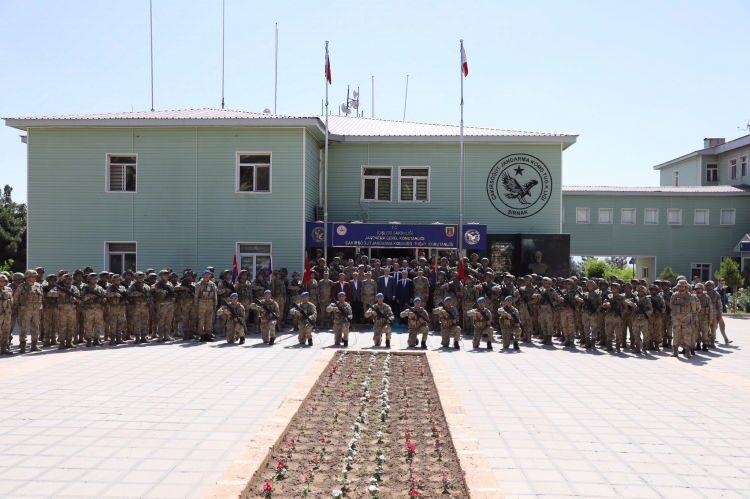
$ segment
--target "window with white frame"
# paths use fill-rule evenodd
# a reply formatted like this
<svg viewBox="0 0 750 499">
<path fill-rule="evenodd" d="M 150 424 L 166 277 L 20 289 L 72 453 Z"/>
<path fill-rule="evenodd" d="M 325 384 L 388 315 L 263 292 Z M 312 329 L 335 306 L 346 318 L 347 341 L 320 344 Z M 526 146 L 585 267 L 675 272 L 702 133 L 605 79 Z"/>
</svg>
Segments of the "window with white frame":
<svg viewBox="0 0 750 499">
<path fill-rule="evenodd" d="M 667 223 L 670 225 L 682 225 L 682 209 L 670 208 L 667 211 Z"/>
<path fill-rule="evenodd" d="M 747 156 L 744 156 L 740 157 L 740 175 L 743 177 L 747 176 Z"/>
<path fill-rule="evenodd" d="M 110 273 L 122 274 L 125 270 L 135 271 L 137 267 L 137 246 L 135 242 L 106 242 L 105 246 L 107 269 Z"/>
<path fill-rule="evenodd" d="M 721 209 L 720 214 L 720 225 L 735 225 L 736 209 Z"/>
<path fill-rule="evenodd" d="M 729 161 L 729 175 L 730 179 L 736 179 L 737 177 L 737 159 L 732 159 L 730 160 Z"/>
<path fill-rule="evenodd" d="M 644 225 L 656 225 L 660 222 L 658 221 L 659 215 L 659 210 L 656 208 L 644 208 Z"/>
<path fill-rule="evenodd" d="M 136 187 L 137 155 L 133 154 L 107 154 L 107 191 L 112 192 L 136 192 Z"/>
<path fill-rule="evenodd" d="M 271 268 L 271 244 L 265 243 L 237 243 L 236 247 L 238 260 L 240 268 L 248 271 L 250 281 L 254 280 L 258 273 L 262 268 L 267 270 Z"/>
<path fill-rule="evenodd" d="M 362 166 L 361 199 L 365 201 L 391 201 L 391 180 L 392 170 L 391 166 L 381 167 Z"/>
<path fill-rule="evenodd" d="M 267 193 L 271 191 L 271 153 L 254 153 L 250 152 L 246 153 L 241 152 L 236 155 L 236 192 L 250 192 Z"/>
<path fill-rule="evenodd" d="M 612 224 L 613 214 L 613 210 L 610 208 L 598 208 L 598 224 Z"/>
<path fill-rule="evenodd" d="M 576 223 L 581 224 L 590 224 L 590 209 L 587 207 L 576 207 Z"/>
<path fill-rule="evenodd" d="M 709 225 L 709 209 L 694 209 L 694 225 Z"/>
<path fill-rule="evenodd" d="M 707 263 L 693 263 L 691 266 L 691 276 L 690 276 L 693 281 L 700 279 L 700 281 L 705 282 L 711 279 L 711 264 Z"/>
<path fill-rule="evenodd" d="M 718 182 L 718 164 L 714 163 L 710 163 L 706 165 L 706 182 Z"/>
<path fill-rule="evenodd" d="M 406 202 L 429 202 L 429 167 L 399 167 L 399 191 L 400 193 L 399 200 Z"/>
<path fill-rule="evenodd" d="M 621 224 L 629 224 L 631 225 L 636 223 L 636 208 L 622 208 L 621 211 Z"/>
<path fill-rule="evenodd" d="M 673 174 L 673 186 L 679 186 L 679 171 L 674 171 Z"/>
</svg>

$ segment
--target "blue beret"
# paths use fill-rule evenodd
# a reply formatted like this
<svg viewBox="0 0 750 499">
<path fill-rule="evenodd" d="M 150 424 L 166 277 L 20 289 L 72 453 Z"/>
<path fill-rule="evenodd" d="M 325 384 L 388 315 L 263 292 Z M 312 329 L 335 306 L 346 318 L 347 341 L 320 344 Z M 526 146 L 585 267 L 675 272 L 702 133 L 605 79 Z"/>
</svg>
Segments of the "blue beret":
<svg viewBox="0 0 750 499">
<path fill-rule="evenodd" d="M 419 297 L 414 298 L 414 303 L 420 302 L 423 300 Z"/>
<path fill-rule="evenodd" d="M 309 292 L 305 291 L 304 291 L 300 293 L 300 296 L 309 296 Z"/>
<path fill-rule="evenodd" d="M 384 294 L 379 292 L 379 293 L 376 294 L 376 298 L 380 297 L 384 297 Z"/>
<path fill-rule="evenodd" d="M 448 295 L 444 297 L 444 301 L 453 300 L 453 297 L 449 295 Z"/>
<path fill-rule="evenodd" d="M 264 290 L 263 294 L 265 295 L 266 294 L 271 294 L 271 290 L 265 289 L 267 290 Z"/>
<path fill-rule="evenodd" d="M 477 303 L 480 303 L 485 301 L 485 298 L 484 297 L 480 297 L 477 299 Z"/>
<path fill-rule="evenodd" d="M 228 296 L 231 298 L 237 298 L 238 296 L 238 294 L 236 293 L 232 293 Z"/>
<path fill-rule="evenodd" d="M 203 276 L 207 275 L 211 275 L 214 273 L 211 270 L 207 269 L 205 269 L 202 274 Z"/>
<path fill-rule="evenodd" d="M 338 292 L 337 296 L 344 296 L 347 294 L 343 291 L 339 291 L 341 292 Z"/>
</svg>

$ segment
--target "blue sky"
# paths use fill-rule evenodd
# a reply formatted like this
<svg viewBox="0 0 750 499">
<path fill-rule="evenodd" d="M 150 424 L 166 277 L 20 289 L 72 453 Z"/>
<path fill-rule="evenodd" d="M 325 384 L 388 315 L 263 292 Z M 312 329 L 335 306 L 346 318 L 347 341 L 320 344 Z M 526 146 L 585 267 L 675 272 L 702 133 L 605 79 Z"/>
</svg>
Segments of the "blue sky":
<svg viewBox="0 0 750 499">
<path fill-rule="evenodd" d="M 410 75 L 407 120 L 457 124 L 459 116 L 458 39 L 464 37 L 471 70 L 465 89 L 466 125 L 546 131 L 572 131 L 580 134 L 579 142 L 564 153 L 564 184 L 651 185 L 659 183 L 652 165 L 701 147 L 703 136 L 734 137 L 744 134 L 738 127 L 749 121 L 750 69 L 747 54 L 747 23 L 750 18 L 750 1 L 685 2 L 429 1 L 311 2 L 226 0 L 226 107 L 260 111 L 273 105 L 273 24 L 278 21 L 280 34 L 279 113 L 318 114 L 324 90 L 322 72 L 323 42 L 330 39 L 333 68 L 332 107 L 343 101 L 347 84 L 361 86 L 364 111 L 370 116 L 370 76 L 376 75 L 376 117 L 402 119 L 405 73 Z M 148 1 L 38 1 L 0 0 L 0 116 L 124 111 L 149 109 Z M 182 1 L 154 0 L 155 88 L 157 109 L 220 106 L 221 0 Z M 25 149 L 16 130 L 2 127 L 0 131 L 0 183 L 14 185 L 17 199 L 26 199 Z"/>
</svg>

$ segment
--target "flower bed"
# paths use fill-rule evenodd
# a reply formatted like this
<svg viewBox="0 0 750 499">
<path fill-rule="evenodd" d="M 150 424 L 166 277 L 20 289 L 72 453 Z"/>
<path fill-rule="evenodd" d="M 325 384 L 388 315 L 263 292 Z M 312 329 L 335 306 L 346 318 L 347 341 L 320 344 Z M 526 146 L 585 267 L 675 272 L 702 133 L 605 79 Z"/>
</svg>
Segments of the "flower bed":
<svg viewBox="0 0 750 499">
<path fill-rule="evenodd" d="M 427 361 L 425 354 L 393 353 L 338 352 L 320 377 L 276 444 L 270 450 L 261 467 L 256 470 L 242 497 L 426 497 L 445 496 L 468 497 L 467 489 Z"/>
</svg>

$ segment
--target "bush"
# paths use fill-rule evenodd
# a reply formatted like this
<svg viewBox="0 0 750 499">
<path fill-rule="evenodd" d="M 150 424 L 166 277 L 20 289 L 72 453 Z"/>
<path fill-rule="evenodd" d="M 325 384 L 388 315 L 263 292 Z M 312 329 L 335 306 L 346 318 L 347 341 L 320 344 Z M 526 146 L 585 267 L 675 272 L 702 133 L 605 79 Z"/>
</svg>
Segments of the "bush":
<svg viewBox="0 0 750 499">
<path fill-rule="evenodd" d="M 585 261 L 583 268 L 583 274 L 588 278 L 604 278 L 608 267 L 606 263 L 602 260 L 593 258 Z"/>
<path fill-rule="evenodd" d="M 588 278 L 604 278 L 611 281 L 614 278 L 625 281 L 628 281 L 633 278 L 633 273 L 632 268 L 625 267 L 621 267 L 616 263 L 594 258 L 586 260 L 583 267 L 583 274 Z"/>
<path fill-rule="evenodd" d="M 715 274 L 716 279 L 724 279 L 727 286 L 731 287 L 733 290 L 739 288 L 742 284 L 743 279 L 740 270 L 739 264 L 733 259 L 729 257 L 727 257 L 722 260 L 719 270 Z"/>
<path fill-rule="evenodd" d="M 669 281 L 674 284 L 678 276 L 674 272 L 671 268 L 670 266 L 665 266 L 661 273 L 659 274 L 658 279 L 662 280 L 666 280 Z"/>
<path fill-rule="evenodd" d="M 9 259 L 3 262 L 0 262 L 0 272 L 4 271 L 7 272 L 11 272 L 14 263 L 14 259 Z"/>
</svg>

